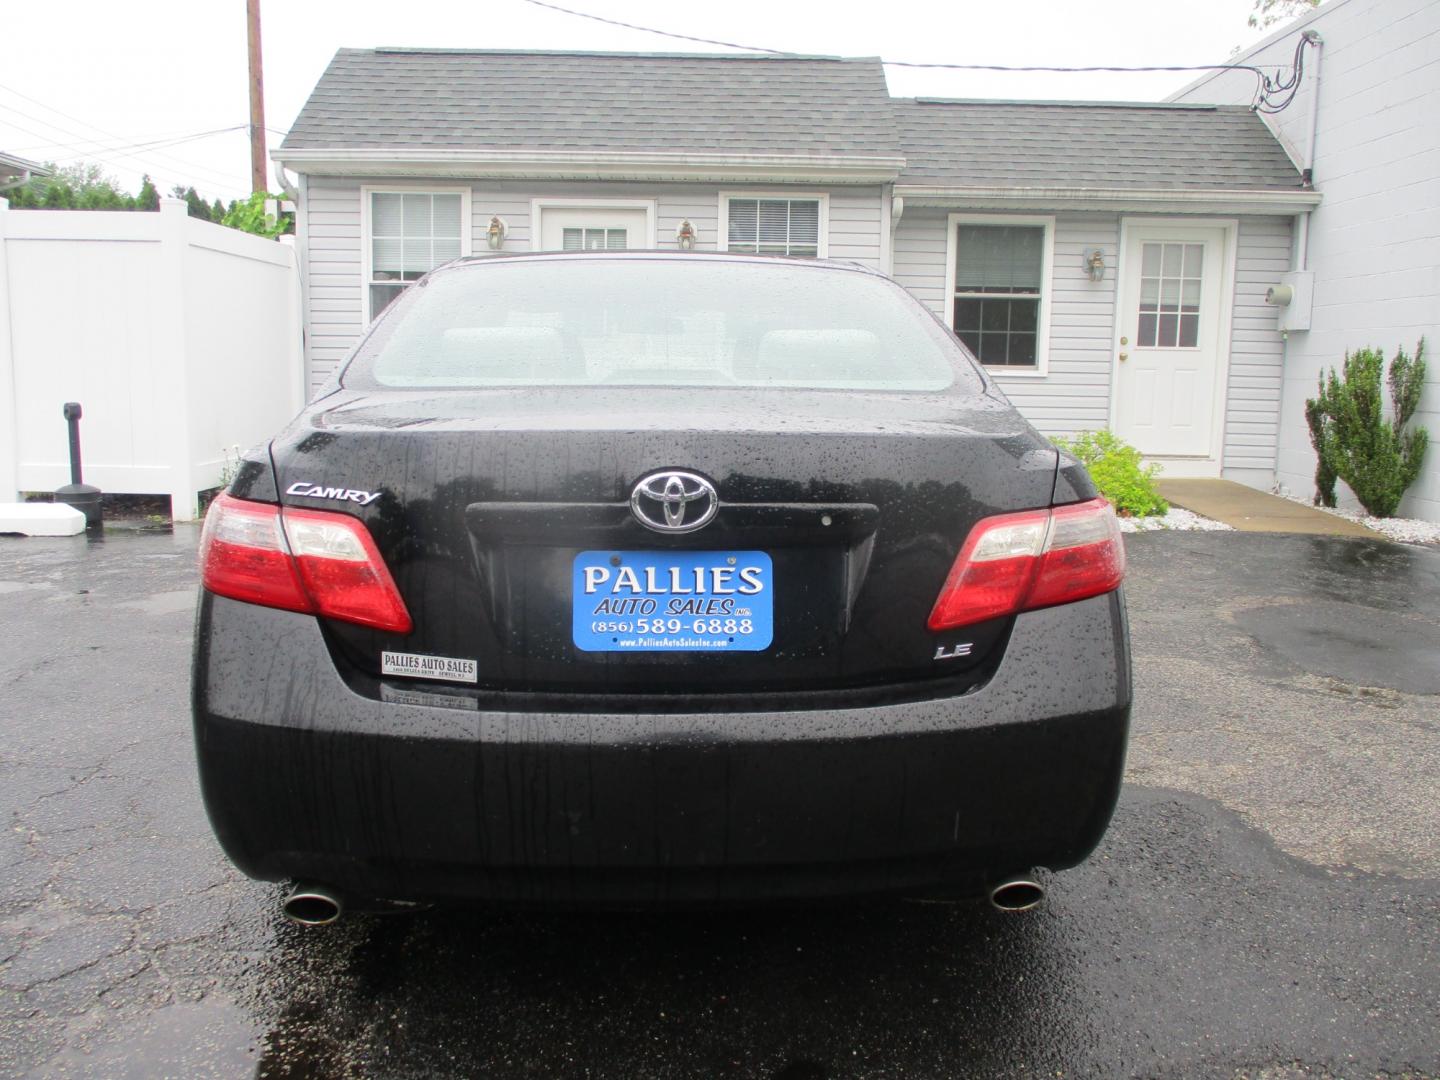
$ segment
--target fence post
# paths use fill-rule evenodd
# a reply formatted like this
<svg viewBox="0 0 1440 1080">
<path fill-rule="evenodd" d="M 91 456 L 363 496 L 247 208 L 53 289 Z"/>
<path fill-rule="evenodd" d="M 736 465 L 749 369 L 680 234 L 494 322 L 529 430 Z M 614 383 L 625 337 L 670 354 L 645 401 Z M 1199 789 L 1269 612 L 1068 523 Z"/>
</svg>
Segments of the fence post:
<svg viewBox="0 0 1440 1080">
<path fill-rule="evenodd" d="M 188 207 L 183 199 L 164 197 L 159 201 L 161 268 L 157 284 L 164 294 L 163 315 L 156 333 L 156 343 L 164 358 L 161 368 L 167 375 L 160 390 L 167 398 L 165 412 L 169 415 L 167 449 L 172 519 L 178 521 L 194 520 L 199 514 L 190 440 L 191 422 L 189 404 L 190 373 L 185 320 L 186 304 L 186 257 L 189 244 L 188 229 Z"/>
<path fill-rule="evenodd" d="M 7 219 L 10 212 L 8 200 L 0 196 L 0 503 L 18 499 L 18 419 L 10 309 L 11 304 L 8 274 Z"/>
</svg>

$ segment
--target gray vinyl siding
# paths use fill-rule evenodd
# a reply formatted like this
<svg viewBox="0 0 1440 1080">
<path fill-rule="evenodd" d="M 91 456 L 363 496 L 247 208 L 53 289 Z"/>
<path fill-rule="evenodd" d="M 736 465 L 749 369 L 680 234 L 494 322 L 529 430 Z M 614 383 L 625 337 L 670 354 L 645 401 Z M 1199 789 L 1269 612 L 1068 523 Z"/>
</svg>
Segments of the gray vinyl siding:
<svg viewBox="0 0 1440 1080">
<path fill-rule="evenodd" d="M 1014 405 L 1046 435 L 1065 435 L 1108 427 L 1111 353 L 1114 330 L 1115 280 L 1113 256 L 1119 241 L 1119 217 L 1112 214 L 1061 213 L 1055 216 L 1048 368 L 1046 377 L 996 375 L 996 379 Z M 945 294 L 947 209 L 906 208 L 895 234 L 894 277 L 949 324 L 950 320 Z M 1101 283 L 1090 283 L 1082 265 L 1083 250 L 1097 246 L 1104 250 L 1113 267 Z"/>
<path fill-rule="evenodd" d="M 1274 481 L 1283 373 L 1284 344 L 1277 329 L 1277 309 L 1265 302 L 1266 291 L 1291 267 L 1292 221 L 1287 217 L 1247 217 L 1240 220 L 1238 230 L 1234 303 L 1224 433 L 1224 476 L 1268 488 Z"/>
<path fill-rule="evenodd" d="M 342 362 L 364 328 L 363 285 L 361 278 L 361 186 L 383 187 L 387 181 L 358 178 L 308 177 L 303 205 L 304 229 L 299 241 L 307 261 L 307 361 L 311 391 L 322 385 Z M 783 190 L 772 186 L 622 182 L 475 181 L 471 185 L 472 253 L 487 254 L 486 233 L 491 217 L 498 214 L 507 223 L 506 253 L 530 251 L 532 243 L 531 200 L 548 198 L 655 199 L 657 243 L 661 249 L 676 249 L 675 231 L 686 218 L 697 228 L 699 250 L 715 250 L 719 234 L 719 207 L 721 191 Z M 877 268 L 881 265 L 882 188 L 868 187 L 829 189 L 829 257 L 854 260 Z M 395 183 L 424 186 L 424 179 L 408 178 Z M 435 180 L 437 186 L 454 186 L 455 180 Z M 826 189 L 803 187 L 806 193 Z"/>
<path fill-rule="evenodd" d="M 354 343 L 362 326 L 360 181 L 326 177 L 307 177 L 303 209 L 305 222 L 304 252 L 308 318 L 306 333 L 307 368 L 312 392 L 330 376 Z"/>
<path fill-rule="evenodd" d="M 1120 222 L 1119 214 L 1077 212 L 1055 214 L 1048 369 L 1045 377 L 996 374 L 996 380 L 1020 411 L 1046 435 L 1063 435 L 1109 427 Z M 1240 220 L 1237 239 L 1235 288 L 1223 437 L 1223 474 L 1261 488 L 1273 484 L 1278 431 L 1283 353 L 1275 309 L 1264 302 L 1265 291 L 1290 267 L 1291 223 L 1289 217 L 1247 217 Z M 907 208 L 895 233 L 894 277 L 948 323 L 945 290 L 946 233 L 948 209 Z M 1084 251 L 1098 247 L 1106 254 L 1107 269 L 1102 283 L 1089 282 L 1081 262 Z"/>
</svg>

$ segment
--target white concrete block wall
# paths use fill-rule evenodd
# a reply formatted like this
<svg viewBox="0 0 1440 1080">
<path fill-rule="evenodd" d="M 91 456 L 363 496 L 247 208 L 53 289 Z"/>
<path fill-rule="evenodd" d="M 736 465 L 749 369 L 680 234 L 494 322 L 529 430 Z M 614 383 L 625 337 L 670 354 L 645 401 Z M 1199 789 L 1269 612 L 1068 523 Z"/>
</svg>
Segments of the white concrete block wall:
<svg viewBox="0 0 1440 1080">
<path fill-rule="evenodd" d="M 1346 350 L 1375 345 L 1391 356 L 1401 344 L 1410 352 L 1423 334 L 1432 350 L 1429 375 L 1417 421 L 1430 428 L 1432 444 L 1423 474 L 1400 507 L 1399 514 L 1440 521 L 1440 4 L 1432 0 L 1329 0 L 1315 14 L 1288 27 L 1239 59 L 1258 64 L 1289 63 L 1298 33 L 1313 27 L 1323 38 L 1314 182 L 1324 199 L 1311 216 L 1308 265 L 1316 273 L 1312 329 L 1290 335 L 1284 351 L 1277 461 L 1278 480 L 1294 493 L 1313 493 L 1314 457 L 1303 415 L 1305 399 L 1314 396 L 1320 372 L 1342 363 Z M 1229 72 L 1197 82 L 1178 95 L 1181 101 L 1248 103 L 1254 82 L 1243 72 Z M 1304 148 L 1308 114 L 1308 87 L 1292 107 L 1267 121 L 1297 153 Z"/>
<path fill-rule="evenodd" d="M 304 179 L 305 230 L 303 235 L 309 302 L 307 333 L 309 384 L 312 391 L 321 386 L 343 361 L 364 329 L 361 271 L 361 189 L 365 186 L 384 187 L 387 180 L 311 176 Z M 676 249 L 675 230 L 687 218 L 698 231 L 697 250 L 714 250 L 719 239 L 719 193 L 784 190 L 773 185 L 474 180 L 471 184 L 472 254 L 487 254 L 486 233 L 491 217 L 498 214 L 509 227 L 503 252 L 528 252 L 535 240 L 531 217 L 532 198 L 655 199 L 657 246 L 662 249 Z M 878 187 L 832 188 L 801 186 L 796 191 L 827 191 L 829 198 L 829 256 L 881 266 L 882 189 Z M 424 185 L 424 178 L 408 178 L 393 183 Z M 436 186 L 454 186 L 455 180 L 436 180 Z"/>
</svg>

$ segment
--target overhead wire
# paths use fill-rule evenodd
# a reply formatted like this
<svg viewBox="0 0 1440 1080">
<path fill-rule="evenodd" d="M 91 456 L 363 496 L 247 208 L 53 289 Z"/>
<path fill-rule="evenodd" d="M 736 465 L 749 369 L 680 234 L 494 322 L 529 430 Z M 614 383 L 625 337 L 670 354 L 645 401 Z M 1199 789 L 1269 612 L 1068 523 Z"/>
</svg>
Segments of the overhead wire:
<svg viewBox="0 0 1440 1080">
<path fill-rule="evenodd" d="M 149 150 L 139 153 L 117 150 L 106 153 L 80 151 L 75 154 L 75 158 L 94 157 L 117 168 L 134 168 L 115 161 L 107 153 L 112 153 L 117 157 L 150 166 L 152 171 L 180 172 L 231 194 L 248 192 L 248 185 L 237 181 L 238 175 L 232 176 L 173 155 L 162 154 Z M 75 122 L 110 139 L 123 139 L 124 137 L 47 104 L 12 87 L 0 83 L 0 90 L 32 103 L 49 112 Z M 96 141 L 93 137 L 53 121 L 27 113 L 0 101 L 0 107 L 54 130 L 77 137 L 83 142 L 92 143 Z M 11 125 L 41 138 L 49 138 L 53 136 L 9 121 Z"/>
<path fill-rule="evenodd" d="M 1280 112 L 1290 104 L 1298 90 L 1303 69 L 1303 50 L 1309 40 L 1302 36 L 1288 77 L 1282 77 L 1278 68 L 1273 78 L 1262 66 L 1230 63 L 1197 65 L 1092 65 L 1072 66 L 1050 65 L 1018 65 L 901 61 L 879 58 L 883 66 L 900 68 L 1021 73 L 1111 73 L 1244 71 L 1256 76 L 1256 88 L 1251 108 L 1266 113 Z M 567 7 L 544 0 L 521 0 L 533 6 L 609 25 L 674 39 L 776 56 L 795 56 L 793 52 L 679 33 L 627 22 Z"/>
<path fill-rule="evenodd" d="M 240 124 L 206 131 L 182 133 L 139 142 L 110 144 L 95 140 L 91 145 L 81 146 L 70 143 L 43 144 L 45 148 L 68 149 L 80 155 L 119 154 L 129 157 L 129 152 L 147 151 L 171 147 L 247 129 L 248 125 Z M 40 147 L 19 147 L 16 151 L 32 151 Z M 7 108 L 1 102 L 0 108 Z"/>
</svg>

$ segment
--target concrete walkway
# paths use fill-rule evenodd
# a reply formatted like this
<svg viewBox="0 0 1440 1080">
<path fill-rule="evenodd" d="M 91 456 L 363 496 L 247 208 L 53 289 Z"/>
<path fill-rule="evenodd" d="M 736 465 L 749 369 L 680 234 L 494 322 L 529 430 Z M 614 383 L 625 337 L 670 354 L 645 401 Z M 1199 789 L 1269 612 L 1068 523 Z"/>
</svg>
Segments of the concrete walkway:
<svg viewBox="0 0 1440 1080">
<path fill-rule="evenodd" d="M 1230 481 L 1218 479 L 1158 479 L 1156 485 L 1163 497 L 1172 504 L 1201 515 L 1227 524 L 1240 531 L 1344 536 L 1383 539 L 1383 534 L 1341 517 Z"/>
</svg>

